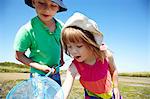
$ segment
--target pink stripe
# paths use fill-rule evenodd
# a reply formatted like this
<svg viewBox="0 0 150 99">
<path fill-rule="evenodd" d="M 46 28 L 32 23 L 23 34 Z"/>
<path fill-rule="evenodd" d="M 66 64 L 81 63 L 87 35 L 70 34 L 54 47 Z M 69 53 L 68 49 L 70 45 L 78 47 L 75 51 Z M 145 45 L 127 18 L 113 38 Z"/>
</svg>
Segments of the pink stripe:
<svg viewBox="0 0 150 99">
<path fill-rule="evenodd" d="M 97 60 L 95 64 L 92 66 L 89 65 L 84 63 L 80 63 L 75 60 L 73 62 L 75 65 L 78 71 L 81 76 L 82 79 L 86 81 L 95 81 L 101 79 L 106 75 L 107 75 L 107 71 L 109 70 L 109 65 L 106 59 L 103 64 L 100 60 Z"/>
</svg>

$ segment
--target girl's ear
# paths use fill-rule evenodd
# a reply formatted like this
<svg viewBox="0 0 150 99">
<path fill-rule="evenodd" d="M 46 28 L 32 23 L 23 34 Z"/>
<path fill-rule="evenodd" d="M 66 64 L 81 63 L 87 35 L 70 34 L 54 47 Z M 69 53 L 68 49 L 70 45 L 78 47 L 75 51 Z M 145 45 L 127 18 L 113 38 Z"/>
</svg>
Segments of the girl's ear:
<svg viewBox="0 0 150 99">
<path fill-rule="evenodd" d="M 32 0 L 32 5 L 35 9 L 35 0 Z"/>
</svg>

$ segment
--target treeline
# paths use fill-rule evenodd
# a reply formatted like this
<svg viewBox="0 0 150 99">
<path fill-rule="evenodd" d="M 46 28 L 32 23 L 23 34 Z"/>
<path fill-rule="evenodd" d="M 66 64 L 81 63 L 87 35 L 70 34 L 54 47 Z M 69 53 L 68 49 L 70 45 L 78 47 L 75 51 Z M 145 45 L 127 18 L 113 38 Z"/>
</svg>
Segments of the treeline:
<svg viewBox="0 0 150 99">
<path fill-rule="evenodd" d="M 30 69 L 29 66 L 23 65 L 24 64 L 19 64 L 12 62 L 0 62 L 0 70 L 1 74 L 3 72 L 10 72 L 14 73 L 12 72 L 19 73 L 29 73 Z M 128 72 L 126 73 L 119 73 L 119 76 L 123 76 L 136 77 L 150 77 L 150 72 Z M 61 70 L 61 74 L 66 72 L 66 70 Z"/>
<path fill-rule="evenodd" d="M 0 72 L 12 72 L 25 73 L 29 73 L 29 69 L 30 70 L 29 66 L 23 65 L 24 64 L 19 64 L 12 62 L 0 62 Z"/>
<path fill-rule="evenodd" d="M 150 77 L 150 72 L 131 72 L 129 73 L 119 73 L 119 76 L 123 76 L 136 77 Z"/>
</svg>

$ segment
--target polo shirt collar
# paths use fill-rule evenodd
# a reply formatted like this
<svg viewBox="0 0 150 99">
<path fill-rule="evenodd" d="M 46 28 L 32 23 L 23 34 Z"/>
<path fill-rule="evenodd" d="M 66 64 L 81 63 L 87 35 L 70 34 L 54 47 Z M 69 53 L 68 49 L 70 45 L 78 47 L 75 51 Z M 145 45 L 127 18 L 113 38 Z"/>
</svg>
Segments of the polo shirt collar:
<svg viewBox="0 0 150 99">
<path fill-rule="evenodd" d="M 50 29 L 40 20 L 38 16 L 36 16 L 35 18 L 36 22 L 35 20 L 36 24 L 42 25 L 41 26 L 45 31 L 49 31 L 50 34 L 52 34 L 56 31 L 58 26 L 57 27 L 58 24 L 56 20 L 55 19 L 54 17 L 54 21 L 56 22 L 55 25 L 56 23 L 56 28 L 54 32 L 50 32 Z"/>
</svg>

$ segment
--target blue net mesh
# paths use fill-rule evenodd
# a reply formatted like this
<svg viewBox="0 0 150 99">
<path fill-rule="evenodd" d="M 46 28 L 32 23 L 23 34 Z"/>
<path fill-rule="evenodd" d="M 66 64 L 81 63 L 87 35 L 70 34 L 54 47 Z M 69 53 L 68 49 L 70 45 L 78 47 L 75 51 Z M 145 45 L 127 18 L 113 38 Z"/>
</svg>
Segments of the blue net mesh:
<svg viewBox="0 0 150 99">
<path fill-rule="evenodd" d="M 38 77 L 31 78 L 28 80 L 23 81 L 15 86 L 15 87 L 12 88 L 8 94 L 7 93 L 6 99 L 63 99 L 63 92 L 59 84 L 50 78 L 45 76 L 36 76 Z"/>
</svg>

